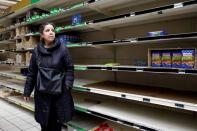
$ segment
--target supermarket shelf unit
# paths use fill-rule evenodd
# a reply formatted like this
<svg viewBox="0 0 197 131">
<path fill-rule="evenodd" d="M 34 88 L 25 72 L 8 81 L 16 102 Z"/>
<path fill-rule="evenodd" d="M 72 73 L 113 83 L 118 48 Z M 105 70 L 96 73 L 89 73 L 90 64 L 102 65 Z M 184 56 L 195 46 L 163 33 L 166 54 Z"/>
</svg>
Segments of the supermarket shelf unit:
<svg viewBox="0 0 197 131">
<path fill-rule="evenodd" d="M 107 123 L 105 122 L 112 124 L 112 123 L 115 124 L 116 120 L 113 120 L 115 122 L 110 122 L 112 121 L 111 119 L 107 118 L 111 121 L 106 121 L 107 117 L 106 118 L 101 115 L 96 115 L 97 117 L 96 116 L 95 118 L 95 113 L 88 112 L 88 109 L 85 107 L 81 107 L 76 104 L 75 105 L 75 110 L 80 112 L 83 113 L 87 114 L 87 115 L 81 115 L 77 116 L 76 113 L 72 121 L 64 124 L 67 125 L 68 125 L 74 128 L 74 129 L 86 131 L 96 129 L 95 127 L 98 127 L 98 125 L 104 122 Z M 15 92 L 20 93 L 16 95 L 8 95 L 7 97 L 3 98 L 8 101 L 31 111 L 34 111 L 34 106 L 33 97 L 33 93 L 29 102 L 25 102 L 22 95 L 23 93 L 23 88 L 24 86 L 9 81 L 13 81 L 11 79 L 1 78 L 4 79 L 0 81 L 1 91 L 2 87 L 3 87 L 7 88 Z M 114 125 L 117 129 L 119 128 L 123 128 L 129 130 L 134 130 L 133 126 L 129 125 L 125 126 L 121 125 L 116 126 Z M 89 113 L 90 114 L 92 114 L 92 116 L 88 116 Z M 91 105 L 91 102 L 90 103 Z M 93 119 L 90 119 L 91 118 Z M 89 121 L 90 120 L 92 121 Z"/>
<path fill-rule="evenodd" d="M 53 7 L 58 6 L 63 4 L 64 6 L 64 4 L 67 5 L 74 4 L 74 3 L 82 1 L 83 0 L 72 0 L 58 1 L 59 2 L 52 0 L 44 0 L 40 1 L 25 7 L 21 9 L 16 11 L 17 12 L 13 12 L 5 17 L 4 17 L 0 19 L 0 23 L 4 23 L 5 22 L 9 19 L 10 20 L 22 14 L 23 14 L 31 9 L 36 8 L 41 8 L 42 10 L 42 8 L 46 10 L 48 10 Z"/>
<path fill-rule="evenodd" d="M 55 15 L 51 16 L 29 23 L 23 23 L 1 32 L 0 34 L 10 31 L 22 26 L 37 25 L 47 20 L 55 22 L 64 19 L 61 24 L 61 29 L 58 33 L 70 32 L 71 31 L 80 32 L 80 37 L 84 42 L 67 45 L 73 58 L 75 65 L 75 74 L 76 78 L 73 89 L 73 93 L 75 104 L 75 109 L 83 113 L 91 115 L 92 121 L 86 121 L 89 125 L 75 121 L 79 121 L 88 120 L 85 118 L 90 116 L 79 117 L 68 123 L 71 126 L 76 129 L 89 130 L 105 120 L 113 121 L 117 124 L 125 125 L 124 128 L 131 129 L 128 127 L 136 128 L 140 130 L 189 130 L 193 131 L 197 129 L 196 122 L 197 103 L 195 94 L 197 89 L 195 89 L 197 69 L 168 68 L 162 67 L 158 68 L 150 67 L 145 64 L 136 63 L 136 58 L 140 61 L 147 61 L 147 53 L 149 48 L 196 48 L 197 37 L 196 12 L 197 3 L 196 0 L 187 1 L 181 0 L 175 0 L 175 3 L 170 2 L 166 5 L 160 4 L 163 0 L 157 1 L 158 5 L 147 9 L 148 4 L 156 3 L 155 0 L 146 1 L 128 0 L 124 0 L 115 2 L 112 0 L 82 1 L 76 6 L 71 6 L 66 10 Z M 1 80 L 0 85 L 13 90 L 22 94 L 25 77 L 14 73 L 11 71 L 0 71 Z M 105 16 L 98 19 L 90 18 L 85 22 L 78 25 L 71 25 L 65 24 L 74 13 L 80 13 L 86 17 L 91 15 L 96 16 L 100 13 Z M 17 13 L 14 13 L 0 20 L 0 22 L 4 22 L 8 18 L 13 18 L 35 6 L 40 8 L 44 5 L 50 5 L 48 9 L 56 6 L 54 1 L 44 1 L 32 6 L 24 9 Z M 9 101 L 33 111 L 33 103 L 27 103 L 23 101 L 21 95 L 17 96 L 10 96 L 5 99 Z M 159 30 L 163 29 L 169 32 L 167 36 L 148 37 L 144 35 L 147 31 Z M 22 50 L 6 49 L 4 51 L 25 53 L 32 50 L 31 48 Z M 135 9 L 129 12 L 124 10 L 124 7 Z M 121 65 L 106 65 L 106 63 L 118 63 Z M 74 3 L 74 0 L 68 0 L 64 2 L 69 5 L 69 2 Z M 26 37 L 29 35 L 22 35 L 21 37 Z M 139 6 L 140 10 L 135 11 Z M 51 5 L 46 2 L 54 3 Z M 0 43 L 6 43 L 5 40 Z"/>
<path fill-rule="evenodd" d="M 193 92 L 185 92 L 181 91 L 169 90 L 162 89 L 158 90 L 157 88 L 145 86 L 140 88 L 140 86 L 112 82 L 91 80 L 85 79 L 76 79 L 75 81 L 73 90 L 83 92 L 99 94 L 109 96 L 125 99 L 142 102 L 154 104 L 181 109 L 193 111 L 197 112 L 197 108 L 196 103 L 197 103 L 195 95 Z M 3 81 L 0 82 L 0 85 L 14 90 L 19 93 L 23 93 L 23 89 L 21 85 L 19 85 L 12 83 L 7 83 Z M 26 79 L 22 76 L 12 74 L 3 72 L 0 72 L 0 76 L 9 78 L 13 79 L 24 80 Z"/>
<path fill-rule="evenodd" d="M 179 7 L 178 4 L 174 4 L 165 6 L 158 8 L 156 8 L 134 12 L 129 13 L 102 19 L 94 20 L 83 23 L 85 24 L 75 26 L 69 25 L 71 26 L 65 26 L 63 30 L 63 31 L 78 30 L 88 31 L 95 30 L 108 30 L 129 25 L 134 25 L 145 24 L 149 23 L 162 21 L 166 20 L 170 20 L 190 17 L 195 15 L 196 1 L 191 1 L 187 2 L 179 3 Z M 48 17 L 47 17 L 37 21 L 34 21 L 30 23 L 25 23 L 12 28 L 10 29 L 14 29 L 17 27 L 23 26 L 31 24 L 39 24 L 47 19 L 48 20 Z M 68 14 L 67 11 L 63 12 L 62 12 L 55 16 L 48 16 L 53 19 L 48 21 L 53 21 L 60 19 L 63 15 L 61 14 L 65 14 L 69 15 L 69 12 Z M 82 7 L 81 8 L 84 12 L 83 8 L 91 7 L 92 3 L 88 4 L 89 3 L 83 3 L 82 6 L 80 6 L 78 8 Z M 99 1 L 92 4 L 95 4 L 94 7 L 98 3 L 99 5 Z M 72 15 L 75 12 L 71 12 Z M 103 6 L 106 2 L 102 2 L 104 3 Z M 126 1 L 122 1 L 123 3 Z M 60 18 L 57 16 L 61 16 Z"/>
<path fill-rule="evenodd" d="M 96 101 L 96 99 L 92 100 L 92 95 L 88 96 L 86 95 L 88 94 L 73 93 L 75 104 L 75 109 L 81 112 L 93 115 L 94 116 L 116 122 L 143 130 L 164 130 L 173 129 L 178 130 L 182 129 L 186 130 L 191 129 L 189 130 L 194 130 L 196 129 L 195 122 L 191 117 L 180 115 L 181 113 L 176 114 L 176 117 L 174 117 L 173 112 L 164 110 L 161 111 L 156 109 L 133 104 L 133 103 L 128 105 L 128 103 L 117 104 L 116 101 L 110 100 L 106 100 L 106 98 L 100 99 L 99 97 Z M 16 104 L 31 111 L 34 111 L 33 99 L 28 102 L 29 103 L 23 101 L 23 97 L 19 95 L 20 96 L 10 96 L 5 99 L 9 101 Z M 70 123 L 78 123 L 74 121 L 67 123 L 73 127 L 75 125 Z M 154 127 L 152 123 L 159 125 L 161 126 L 158 128 Z M 83 125 L 78 124 L 78 126 L 80 125 L 80 128 L 84 129 Z M 162 119 L 161 120 L 161 115 L 162 114 L 166 117 Z M 146 108 L 146 111 L 144 111 L 144 108 Z M 144 117 L 144 114 L 146 114 L 146 117 Z M 150 119 L 151 117 L 151 121 L 147 121 Z M 85 130 L 89 130 L 86 127 Z M 91 99 L 92 101 L 87 101 Z M 101 123 L 102 119 L 100 119 Z M 169 119 L 171 120 L 173 121 L 169 121 Z M 91 122 L 90 125 L 87 126 L 91 126 Z M 143 114 L 142 116 L 140 115 Z M 132 118 L 134 117 L 135 119 Z"/>
<path fill-rule="evenodd" d="M 111 8 L 112 9 L 117 6 L 124 5 L 128 4 L 132 2 L 136 4 L 132 4 L 132 6 L 135 6 L 139 4 L 143 4 L 147 3 L 147 1 L 143 1 L 131 0 L 133 1 L 128 0 L 124 0 L 111 4 L 112 1 L 109 0 L 105 1 L 101 0 L 95 1 L 90 0 L 88 1 L 77 0 L 79 1 L 67 0 L 68 1 L 57 3 L 52 0 L 50 1 L 41 1 L 24 9 L 16 13 L 11 14 L 6 17 L 1 19 L 0 22 L 1 23 L 7 20 L 6 18 L 10 18 L 10 19 L 15 17 L 26 12 L 27 11 L 33 8 L 42 8 L 43 6 L 47 7 L 44 9 L 49 9 L 49 7 L 55 7 L 54 4 L 59 5 L 67 3 L 67 4 L 71 5 L 75 3 L 79 3 L 78 4 L 71 6 L 56 14 L 50 15 L 44 18 L 30 22 L 24 22 L 18 25 L 13 26 L 0 33 L 4 33 L 8 31 L 16 29 L 18 27 L 24 26 L 32 24 L 39 24 L 47 20 L 48 21 L 55 21 L 59 19 L 63 19 L 63 18 L 71 16 L 76 13 L 88 13 L 95 10 L 97 12 L 103 13 L 106 14 L 105 11 L 107 8 Z M 156 0 L 151 0 L 148 2 L 154 1 Z M 83 1 L 80 3 L 78 2 Z"/>
</svg>

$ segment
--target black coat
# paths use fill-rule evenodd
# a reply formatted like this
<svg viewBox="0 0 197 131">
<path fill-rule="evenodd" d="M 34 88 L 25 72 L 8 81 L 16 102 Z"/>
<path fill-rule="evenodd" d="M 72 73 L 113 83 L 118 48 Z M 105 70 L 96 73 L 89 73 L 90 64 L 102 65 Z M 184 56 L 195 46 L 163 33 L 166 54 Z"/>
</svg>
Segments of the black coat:
<svg viewBox="0 0 197 131">
<path fill-rule="evenodd" d="M 60 42 L 57 38 L 54 43 L 53 47 L 49 48 L 45 48 L 43 44 L 41 43 L 38 44 L 37 49 L 41 57 L 40 62 L 41 60 L 40 65 L 43 67 L 54 68 L 61 69 L 59 68 L 65 67 L 66 74 L 65 81 L 65 88 L 63 88 L 63 92 L 59 95 L 55 95 L 42 93 L 38 91 L 38 87 L 36 87 L 36 83 L 38 68 L 36 54 L 36 48 L 34 49 L 30 62 L 29 68 L 29 72 L 27 77 L 25 86 L 24 91 L 24 96 L 29 97 L 32 92 L 35 86 L 34 98 L 35 102 L 35 118 L 37 122 L 43 125 L 47 125 L 48 123 L 49 113 L 51 106 L 51 102 L 55 106 L 52 106 L 56 112 L 57 116 L 57 120 L 61 123 L 67 122 L 71 120 L 73 115 L 74 107 L 73 100 L 69 89 L 73 87 L 74 75 L 74 67 L 69 52 L 67 48 L 62 48 L 63 44 L 62 46 Z"/>
</svg>

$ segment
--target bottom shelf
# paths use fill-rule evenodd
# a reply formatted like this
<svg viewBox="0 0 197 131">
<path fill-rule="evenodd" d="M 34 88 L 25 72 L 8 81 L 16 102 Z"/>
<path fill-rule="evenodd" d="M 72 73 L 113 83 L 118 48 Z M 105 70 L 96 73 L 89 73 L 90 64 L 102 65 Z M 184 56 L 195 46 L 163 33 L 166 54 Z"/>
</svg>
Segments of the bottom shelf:
<svg viewBox="0 0 197 131">
<path fill-rule="evenodd" d="M 129 102 L 131 101 L 126 101 L 122 99 L 118 99 L 114 97 L 103 96 L 95 94 L 91 94 L 86 92 L 73 92 L 72 94 L 74 99 L 75 105 L 75 109 L 84 113 L 85 114 L 89 114 L 87 118 L 78 117 L 74 119 L 70 122 L 68 124 L 74 128 L 78 129 L 80 128 L 86 130 L 90 130 L 94 128 L 102 122 L 106 120 L 114 121 L 117 125 L 121 123 L 126 129 L 129 125 L 133 130 L 133 126 L 143 130 L 162 130 L 185 131 L 196 131 L 197 127 L 196 123 L 197 119 L 195 113 L 185 113 L 168 110 L 151 107 L 144 105 L 136 104 Z M 9 101 L 27 109 L 34 111 L 34 102 L 32 98 L 28 103 L 24 101 L 22 96 L 18 94 L 12 94 L 11 92 L 10 96 L 6 94 L 4 98 Z M 93 115 L 100 118 L 94 119 Z"/>
<path fill-rule="evenodd" d="M 64 124 L 68 126 L 68 130 L 73 131 L 73 130 L 84 131 L 93 131 L 100 127 L 98 126 L 104 123 L 106 124 L 114 130 L 112 131 L 118 131 L 123 130 L 128 131 L 126 130 L 132 131 L 136 131 L 136 129 L 129 127 L 116 123 L 109 121 L 105 121 L 107 120 L 91 115 L 87 114 L 87 113 L 76 111 L 74 116 L 71 122 L 66 123 Z M 6 98 L 6 100 L 27 109 L 31 111 L 34 111 L 34 100 L 31 98 L 29 102 L 25 102 L 23 99 L 23 96 L 19 95 L 20 96 L 10 96 Z"/>
<path fill-rule="evenodd" d="M 68 131 L 74 131 L 71 129 L 77 129 L 77 131 L 93 131 L 100 129 L 101 129 L 102 125 L 105 125 L 109 127 L 108 129 L 113 129 L 113 131 L 137 131 L 137 129 L 136 129 L 119 124 L 111 121 L 107 120 L 91 115 L 87 114 L 82 112 L 76 111 L 72 121 L 67 124 L 69 128 L 68 129 Z M 70 127 L 71 130 L 69 130 Z M 80 124 L 80 128 L 79 126 Z"/>
<path fill-rule="evenodd" d="M 141 127 L 141 129 L 150 130 L 163 130 L 184 131 L 196 131 L 197 127 L 196 120 L 197 122 L 197 118 L 195 115 L 189 114 L 173 111 L 146 106 L 132 103 L 126 102 L 122 100 L 112 99 L 102 96 L 102 97 L 94 95 L 89 95 L 86 93 L 74 93 L 73 96 L 74 96 L 75 106 L 85 109 L 90 113 L 94 115 L 99 116 L 103 118 L 107 118 L 125 124 L 133 126 Z"/>
<path fill-rule="evenodd" d="M 66 124 L 70 130 L 73 129 L 82 131 L 86 131 L 91 130 L 101 123 L 102 123 L 106 120 L 97 117 L 91 116 L 87 114 L 80 112 L 75 112 L 75 114 L 72 120 L 73 121 L 71 121 L 67 123 Z"/>
</svg>

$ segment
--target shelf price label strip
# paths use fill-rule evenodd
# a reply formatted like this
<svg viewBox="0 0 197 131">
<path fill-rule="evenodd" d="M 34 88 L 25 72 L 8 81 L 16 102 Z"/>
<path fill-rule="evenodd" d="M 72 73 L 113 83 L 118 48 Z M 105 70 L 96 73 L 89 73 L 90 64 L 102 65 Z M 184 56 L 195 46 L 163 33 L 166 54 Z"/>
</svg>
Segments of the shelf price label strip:
<svg viewBox="0 0 197 131">
<path fill-rule="evenodd" d="M 65 123 L 65 125 L 68 125 L 75 129 L 75 130 L 80 131 L 89 131 L 80 127 L 76 124 L 72 122 L 67 122 L 69 123 Z"/>
<path fill-rule="evenodd" d="M 89 69 L 85 66 L 81 66 L 75 65 L 74 68 L 76 71 L 83 71 Z"/>
<path fill-rule="evenodd" d="M 77 91 L 88 92 L 90 92 L 90 89 L 79 85 L 74 85 L 73 89 Z"/>
<path fill-rule="evenodd" d="M 140 67 L 142 68 L 136 67 L 119 67 L 115 66 L 110 67 L 104 66 L 106 67 L 100 66 L 87 66 L 87 70 L 96 70 L 111 71 L 119 71 L 134 72 L 146 72 L 155 73 L 153 72 L 160 73 L 171 73 L 184 74 L 197 75 L 197 70 L 195 69 L 184 69 L 168 68 L 162 68 L 146 67 Z"/>
</svg>

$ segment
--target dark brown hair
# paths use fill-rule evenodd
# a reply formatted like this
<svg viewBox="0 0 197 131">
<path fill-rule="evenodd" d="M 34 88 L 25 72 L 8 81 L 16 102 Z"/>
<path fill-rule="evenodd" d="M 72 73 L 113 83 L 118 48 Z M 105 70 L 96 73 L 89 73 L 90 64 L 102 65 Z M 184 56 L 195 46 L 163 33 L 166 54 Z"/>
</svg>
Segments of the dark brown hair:
<svg viewBox="0 0 197 131">
<path fill-rule="evenodd" d="M 39 31 L 40 35 L 43 34 L 44 29 L 46 25 L 52 25 L 55 29 L 55 25 L 53 23 L 49 22 L 47 22 L 43 23 L 41 26 L 40 24 Z M 40 40 L 43 44 L 44 42 L 44 41 L 40 36 Z"/>
<path fill-rule="evenodd" d="M 52 25 L 55 29 L 55 25 L 53 23 L 49 22 L 46 22 L 42 24 L 39 28 L 39 33 L 42 34 L 46 25 Z"/>
</svg>

